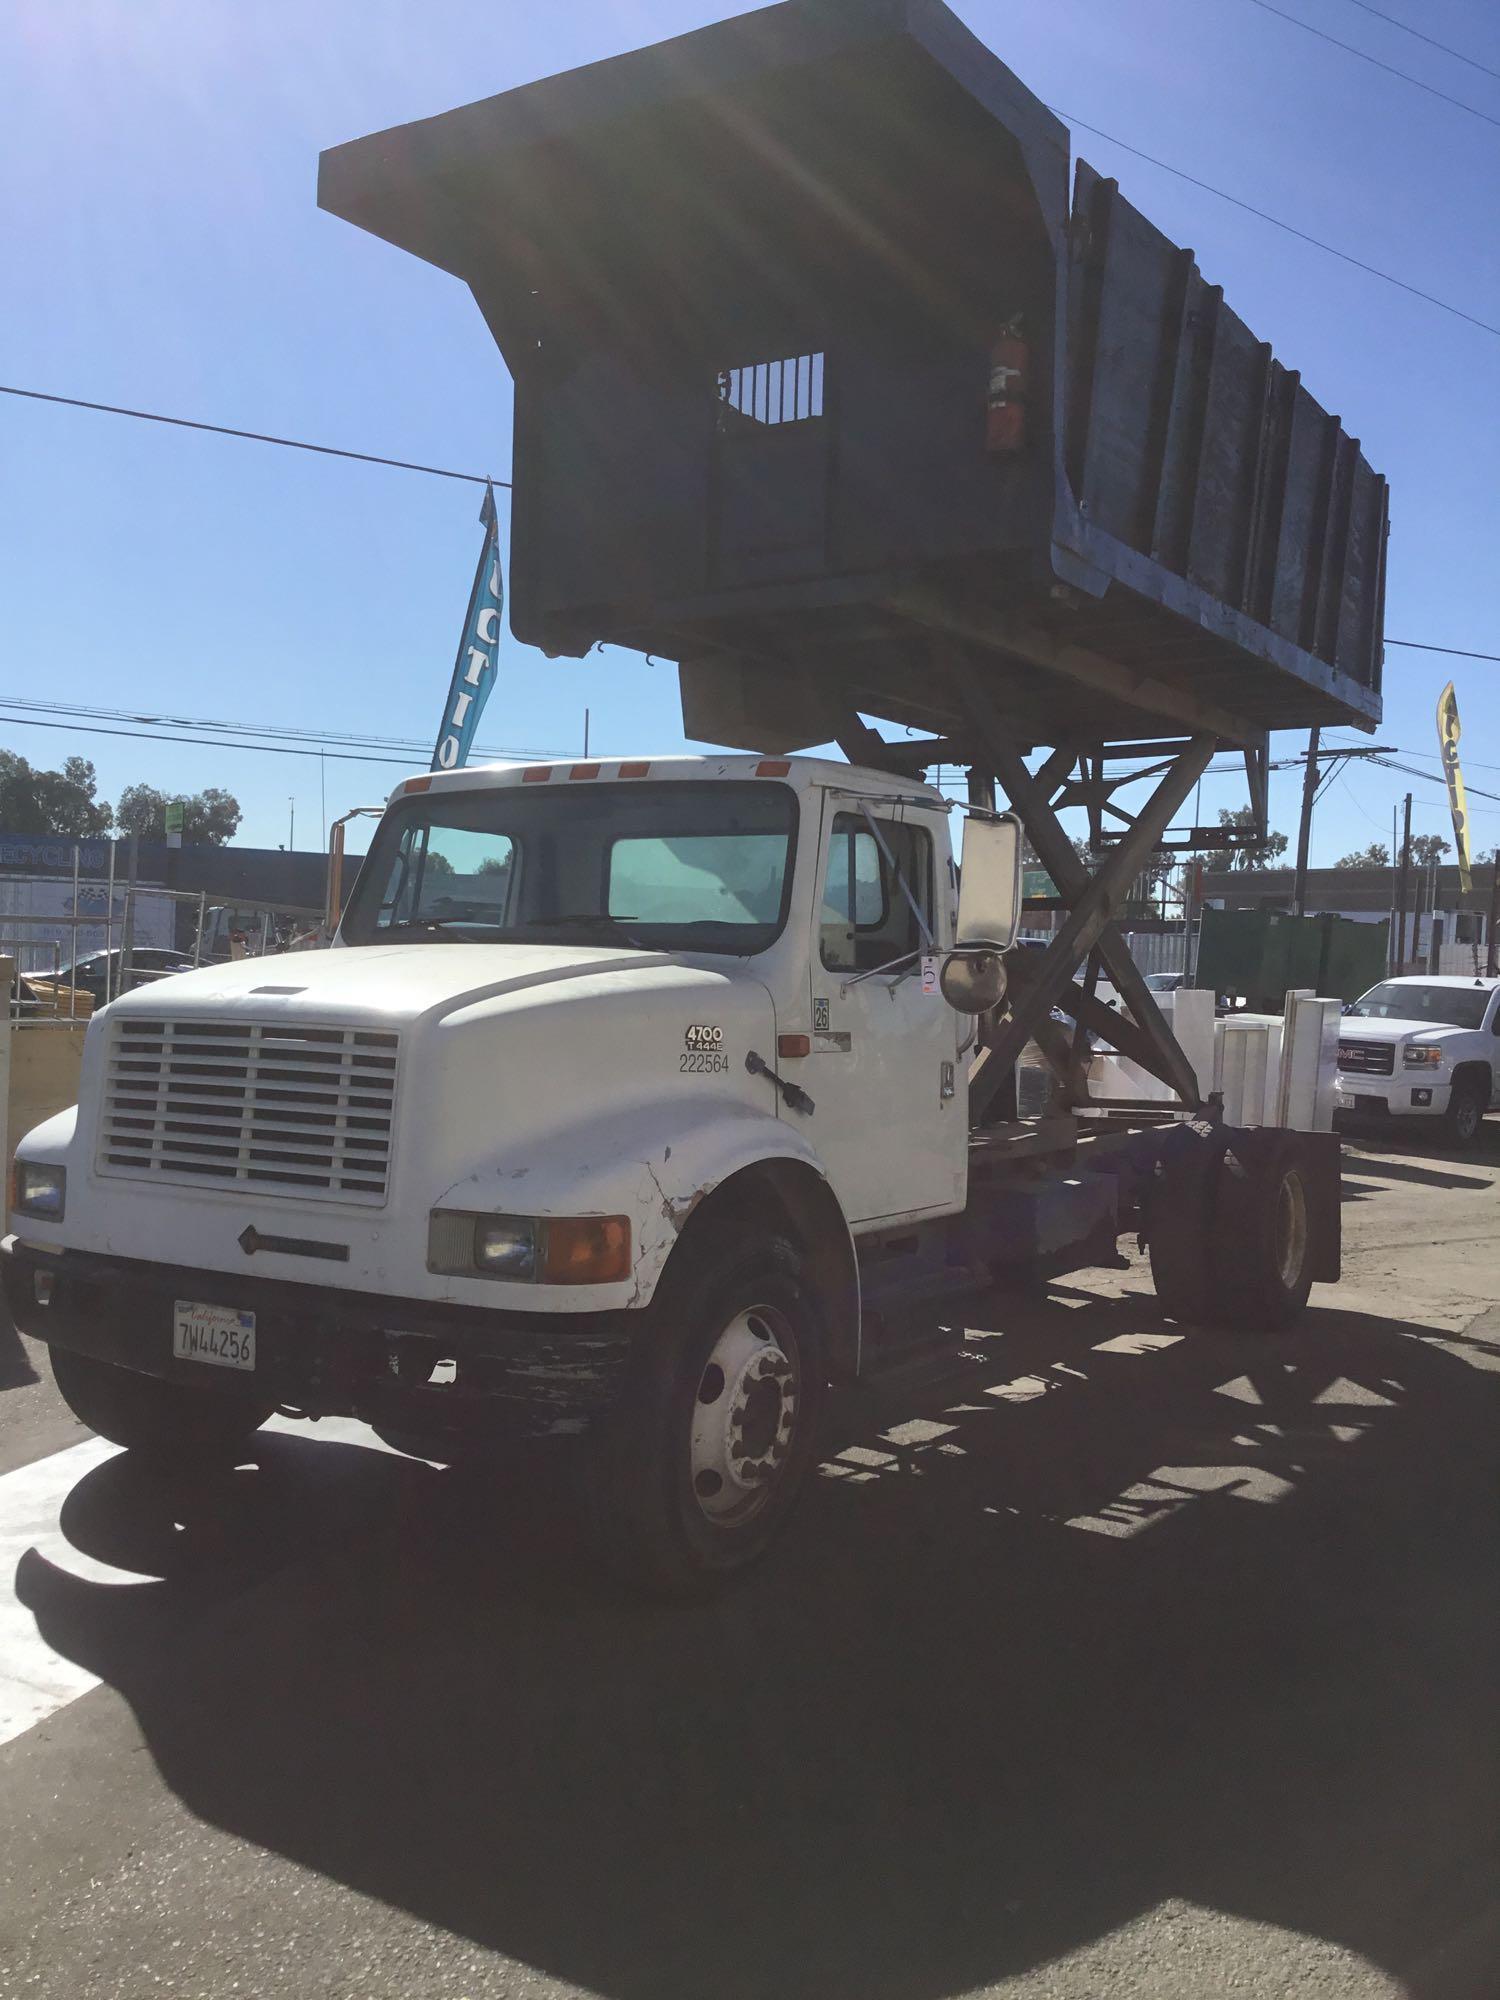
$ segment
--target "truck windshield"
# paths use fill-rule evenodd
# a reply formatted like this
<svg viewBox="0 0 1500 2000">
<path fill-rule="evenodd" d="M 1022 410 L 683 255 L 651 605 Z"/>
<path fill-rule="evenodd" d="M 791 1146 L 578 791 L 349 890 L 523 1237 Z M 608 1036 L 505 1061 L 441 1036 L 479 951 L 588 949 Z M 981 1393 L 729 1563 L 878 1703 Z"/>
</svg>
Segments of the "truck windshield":
<svg viewBox="0 0 1500 2000">
<path fill-rule="evenodd" d="M 1436 984 L 1401 984 L 1387 981 L 1370 990 L 1350 1010 L 1352 1015 L 1372 1018 L 1424 1022 L 1475 1030 L 1482 1026 L 1490 994 L 1487 988 L 1450 987 Z"/>
<path fill-rule="evenodd" d="M 642 949 L 679 949 L 744 956 L 764 950 L 779 934 L 786 916 L 796 824 L 796 796 L 787 786 L 767 781 L 562 783 L 534 787 L 514 785 L 417 795 L 390 810 L 379 825 L 351 896 L 340 937 L 348 945 L 388 942 L 573 942 L 586 939 Z"/>
</svg>

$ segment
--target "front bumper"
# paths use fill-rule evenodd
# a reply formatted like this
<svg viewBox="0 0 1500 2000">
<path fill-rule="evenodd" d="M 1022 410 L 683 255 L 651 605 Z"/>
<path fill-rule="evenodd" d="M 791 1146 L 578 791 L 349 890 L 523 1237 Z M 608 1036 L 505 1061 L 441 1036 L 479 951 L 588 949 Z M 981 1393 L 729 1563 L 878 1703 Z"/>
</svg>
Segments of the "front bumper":
<svg viewBox="0 0 1500 2000">
<path fill-rule="evenodd" d="M 1447 1112 L 1452 1088 L 1448 1075 L 1410 1073 L 1384 1077 L 1340 1072 L 1336 1081 L 1335 1112 L 1346 1118 L 1430 1117 Z"/>
<path fill-rule="evenodd" d="M 436 1436 L 472 1434 L 503 1426 L 532 1432 L 570 1429 L 618 1399 L 631 1350 L 644 1333 L 648 1312 L 536 1316 L 347 1292 L 315 1284 L 246 1277 L 70 1250 L 45 1249 L 12 1236 L 0 1244 L 6 1306 L 19 1330 L 40 1340 L 161 1379 L 286 1407 L 311 1415 L 343 1415 Z M 177 1358 L 172 1351 L 173 1307 L 177 1299 L 224 1305 L 256 1314 L 256 1365 L 252 1374 Z M 452 1381 L 430 1382 L 440 1359 L 453 1362 Z M 38 1275 L 51 1282 L 49 1303 L 38 1302 Z"/>
</svg>

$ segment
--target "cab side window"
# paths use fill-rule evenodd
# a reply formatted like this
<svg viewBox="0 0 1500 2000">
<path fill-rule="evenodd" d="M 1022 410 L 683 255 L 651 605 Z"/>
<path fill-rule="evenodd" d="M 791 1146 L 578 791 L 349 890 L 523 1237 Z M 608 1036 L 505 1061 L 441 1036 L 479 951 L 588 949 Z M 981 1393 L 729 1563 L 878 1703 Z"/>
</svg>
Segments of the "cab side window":
<svg viewBox="0 0 1500 2000">
<path fill-rule="evenodd" d="M 875 821 L 891 860 L 887 860 L 863 814 L 840 814 L 834 819 L 820 911 L 821 959 L 828 970 L 866 972 L 921 951 L 923 939 L 918 920 L 895 872 L 899 874 L 930 928 L 932 920 L 931 843 L 927 830 L 882 819 Z"/>
</svg>

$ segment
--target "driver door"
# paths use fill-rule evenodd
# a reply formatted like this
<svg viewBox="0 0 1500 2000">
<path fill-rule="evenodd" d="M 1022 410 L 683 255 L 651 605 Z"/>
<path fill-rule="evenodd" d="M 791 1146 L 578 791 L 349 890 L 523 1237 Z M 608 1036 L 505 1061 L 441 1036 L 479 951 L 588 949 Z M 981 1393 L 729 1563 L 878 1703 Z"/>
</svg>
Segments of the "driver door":
<svg viewBox="0 0 1500 2000">
<path fill-rule="evenodd" d="M 953 894 L 946 863 L 947 845 L 939 815 L 920 807 L 870 802 L 877 837 L 855 798 L 832 791 L 824 795 L 814 927 L 810 953 L 812 1043 L 803 1078 L 816 1106 L 811 1134 L 850 1224 L 856 1228 L 928 1213 L 952 1213 L 963 1207 L 968 1136 L 966 1095 L 958 1090 L 958 1018 L 931 981 L 924 992 L 922 929 L 900 883 L 904 880 L 940 951 L 951 946 Z"/>
</svg>

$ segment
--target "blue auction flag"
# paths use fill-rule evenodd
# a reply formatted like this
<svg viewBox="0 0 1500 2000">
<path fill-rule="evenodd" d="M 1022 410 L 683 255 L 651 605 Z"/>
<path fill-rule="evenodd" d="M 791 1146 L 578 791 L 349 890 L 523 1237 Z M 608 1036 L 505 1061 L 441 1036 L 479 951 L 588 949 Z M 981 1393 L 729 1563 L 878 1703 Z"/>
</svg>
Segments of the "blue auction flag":
<svg viewBox="0 0 1500 2000">
<path fill-rule="evenodd" d="M 458 769 L 466 765 L 481 715 L 497 675 L 500 632 L 504 602 L 497 519 L 492 486 L 487 483 L 480 518 L 485 527 L 485 536 L 431 767 L 433 771 Z"/>
</svg>

